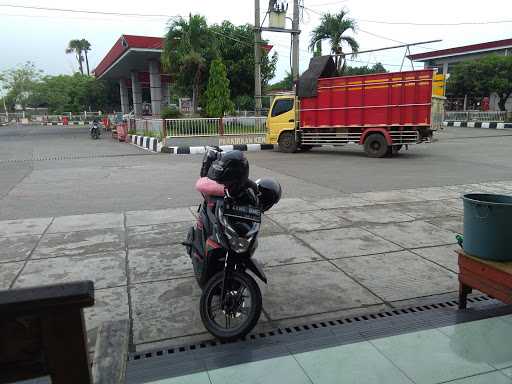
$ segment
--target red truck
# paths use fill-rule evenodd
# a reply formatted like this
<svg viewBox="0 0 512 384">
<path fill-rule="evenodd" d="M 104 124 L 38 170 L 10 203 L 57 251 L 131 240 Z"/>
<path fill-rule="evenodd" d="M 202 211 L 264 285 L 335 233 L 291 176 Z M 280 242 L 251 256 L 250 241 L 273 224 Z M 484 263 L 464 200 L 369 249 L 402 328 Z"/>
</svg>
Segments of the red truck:
<svg viewBox="0 0 512 384">
<path fill-rule="evenodd" d="M 330 77 L 334 70 L 334 63 L 331 57 L 312 58 L 309 69 L 297 80 L 296 95 L 280 95 L 275 98 L 267 118 L 267 141 L 272 144 L 278 144 L 279 150 L 286 152 L 294 152 L 324 145 L 338 146 L 353 143 L 363 145 L 368 157 L 382 157 L 394 155 L 405 146 L 431 141 L 433 132 L 441 122 L 442 108 L 444 97 L 433 94 L 434 71 L 429 69 L 411 71 L 354 76 Z"/>
</svg>

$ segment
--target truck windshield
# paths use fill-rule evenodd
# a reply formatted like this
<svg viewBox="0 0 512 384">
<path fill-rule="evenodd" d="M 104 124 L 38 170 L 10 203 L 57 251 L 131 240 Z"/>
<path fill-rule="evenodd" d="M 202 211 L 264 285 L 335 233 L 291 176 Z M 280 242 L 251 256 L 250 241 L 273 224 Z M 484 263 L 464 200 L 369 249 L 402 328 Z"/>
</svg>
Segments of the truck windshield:
<svg viewBox="0 0 512 384">
<path fill-rule="evenodd" d="M 292 98 L 289 98 L 285 99 L 280 99 L 275 102 L 272 109 L 271 117 L 274 117 L 282 114 L 291 110 L 292 110 L 293 106 L 293 100 Z"/>
</svg>

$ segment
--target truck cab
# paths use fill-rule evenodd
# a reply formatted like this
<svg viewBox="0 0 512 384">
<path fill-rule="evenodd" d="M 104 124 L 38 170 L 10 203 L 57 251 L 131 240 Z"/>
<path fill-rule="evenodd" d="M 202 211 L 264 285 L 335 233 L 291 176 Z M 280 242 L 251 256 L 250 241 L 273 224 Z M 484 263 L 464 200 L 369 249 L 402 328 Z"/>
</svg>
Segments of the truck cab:
<svg viewBox="0 0 512 384">
<path fill-rule="evenodd" d="M 272 144 L 278 144 L 281 138 L 281 144 L 283 144 L 283 140 L 289 139 L 288 136 L 295 136 L 295 131 L 297 115 L 297 110 L 296 105 L 298 101 L 293 93 L 276 96 L 274 99 L 271 107 L 268 113 L 267 120 L 267 143 Z"/>
</svg>

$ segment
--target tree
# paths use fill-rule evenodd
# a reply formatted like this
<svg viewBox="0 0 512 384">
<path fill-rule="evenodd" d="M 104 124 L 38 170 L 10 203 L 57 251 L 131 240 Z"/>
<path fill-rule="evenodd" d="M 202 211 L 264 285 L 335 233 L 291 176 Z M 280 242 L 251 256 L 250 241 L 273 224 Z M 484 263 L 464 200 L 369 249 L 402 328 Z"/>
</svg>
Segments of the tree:
<svg viewBox="0 0 512 384">
<path fill-rule="evenodd" d="M 196 114 L 198 108 L 200 93 L 205 81 L 205 73 L 208 68 L 208 64 L 215 55 L 215 46 L 205 18 L 199 15 L 189 15 L 188 21 L 182 18 L 176 19 L 170 23 L 165 39 L 164 48 L 162 55 L 162 61 L 165 67 L 170 73 L 176 77 L 179 86 L 186 90 L 192 89 L 192 100 L 193 110 Z"/>
<path fill-rule="evenodd" d="M 42 71 L 36 68 L 32 62 L 26 62 L 25 64 L 17 66 L 17 67 L 3 71 L 0 75 L 0 83 L 2 84 L 2 88 L 6 91 L 5 102 L 9 104 L 11 109 L 16 105 L 20 105 L 24 110 L 33 94 L 34 88 L 37 83 L 40 79 L 42 74 Z"/>
<path fill-rule="evenodd" d="M 81 39 L 80 42 L 81 47 L 85 57 L 87 73 L 88 77 L 90 74 L 88 58 L 88 54 L 87 52 L 91 50 L 91 44 L 85 39 Z"/>
<path fill-rule="evenodd" d="M 219 56 L 226 67 L 227 72 L 227 76 L 230 81 L 231 95 L 235 100 L 244 100 L 248 97 L 254 98 L 254 31 L 253 26 L 247 24 L 236 26 L 228 21 L 224 21 L 220 24 L 215 24 L 210 27 L 213 37 L 217 41 L 216 45 Z M 276 52 L 272 56 L 262 50 L 261 69 L 262 85 L 263 89 L 274 76 L 278 57 Z M 262 41 L 263 45 L 267 41 Z"/>
<path fill-rule="evenodd" d="M 370 67 L 366 66 L 356 67 L 346 66 L 343 75 L 363 75 L 379 73 L 386 73 L 387 71 L 383 65 L 379 62 Z"/>
<path fill-rule="evenodd" d="M 230 98 L 230 82 L 227 77 L 226 67 L 220 59 L 214 59 L 210 65 L 209 78 L 206 93 L 207 100 L 206 109 L 208 116 L 213 117 L 222 117 L 227 112 L 233 111 L 234 105 Z"/>
<path fill-rule="evenodd" d="M 46 107 L 51 114 L 60 114 L 64 112 L 68 112 L 79 113 L 85 111 L 113 111 L 119 104 L 119 93 L 116 82 L 100 80 L 89 76 L 82 76 L 79 72 L 72 75 L 45 76 L 35 86 L 29 101 L 30 105 L 36 107 Z"/>
<path fill-rule="evenodd" d="M 484 97 L 496 92 L 500 98 L 498 105 L 501 110 L 505 110 L 505 105 L 506 101 L 512 94 L 512 56 L 489 55 L 481 59 L 472 61 L 468 61 L 457 64 L 451 72 L 447 84 L 447 92 L 452 95 L 461 97 L 465 95 L 476 97 Z"/>
<path fill-rule="evenodd" d="M 324 40 L 330 40 L 331 54 L 336 55 L 335 60 L 336 66 L 338 73 L 342 73 L 346 63 L 344 58 L 343 45 L 348 44 L 354 54 L 359 50 L 359 45 L 353 37 L 345 35 L 347 31 L 351 31 L 355 32 L 356 26 L 355 20 L 347 17 L 348 13 L 344 10 L 342 10 L 336 14 L 327 13 L 322 16 L 320 23 L 312 32 L 309 48 L 313 52 L 318 43 Z"/>
<path fill-rule="evenodd" d="M 74 39 L 69 41 L 68 46 L 65 51 L 67 55 L 68 54 L 74 53 L 78 62 L 79 66 L 80 73 L 83 75 L 84 74 L 83 69 L 83 61 L 84 59 L 82 53 L 82 40 Z"/>
<path fill-rule="evenodd" d="M 291 72 L 287 71 L 286 72 L 285 77 L 280 81 L 270 85 L 267 88 L 268 91 L 281 90 L 292 90 L 293 88 L 293 78 Z"/>
</svg>

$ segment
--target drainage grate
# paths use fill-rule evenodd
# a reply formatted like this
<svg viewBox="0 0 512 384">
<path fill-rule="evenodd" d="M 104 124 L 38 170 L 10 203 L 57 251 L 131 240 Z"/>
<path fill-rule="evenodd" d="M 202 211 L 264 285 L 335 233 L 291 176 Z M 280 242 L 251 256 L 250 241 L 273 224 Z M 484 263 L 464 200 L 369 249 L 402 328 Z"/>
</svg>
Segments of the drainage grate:
<svg viewBox="0 0 512 384">
<path fill-rule="evenodd" d="M 417 315 L 430 311 L 451 308 L 458 308 L 458 300 L 452 300 L 450 301 L 416 306 L 385 311 L 372 314 L 362 315 L 333 320 L 316 322 L 304 325 L 280 328 L 265 332 L 261 332 L 256 334 L 251 334 L 237 341 L 229 342 L 225 342 L 213 340 L 205 341 L 194 344 L 189 344 L 173 348 L 152 350 L 138 353 L 132 353 L 127 360 L 140 360 L 192 351 L 199 349 L 210 348 L 228 344 L 235 344 L 250 340 L 256 340 L 283 335 L 290 335 L 322 329 L 337 327 L 344 325 L 353 325 L 359 323 L 377 321 L 388 318 L 414 314 Z M 489 297 L 484 295 L 468 298 L 468 302 L 475 304 L 485 302 L 494 301 Z"/>
</svg>

